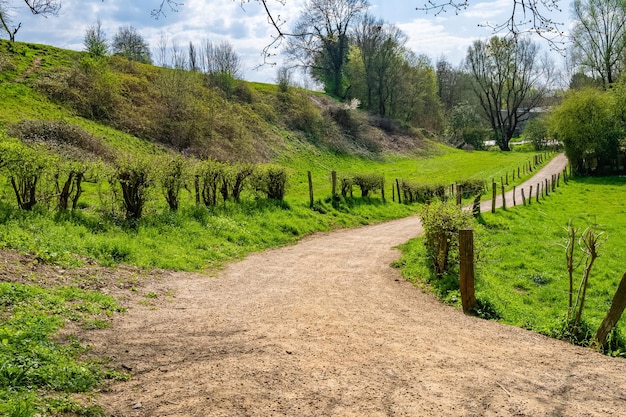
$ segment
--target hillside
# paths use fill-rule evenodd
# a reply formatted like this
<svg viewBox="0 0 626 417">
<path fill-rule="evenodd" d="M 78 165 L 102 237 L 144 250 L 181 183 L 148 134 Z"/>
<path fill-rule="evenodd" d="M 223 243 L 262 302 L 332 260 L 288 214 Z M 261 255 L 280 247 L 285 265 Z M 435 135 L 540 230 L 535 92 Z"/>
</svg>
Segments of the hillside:
<svg viewBox="0 0 626 417">
<path fill-rule="evenodd" d="M 119 56 L 94 59 L 84 53 L 64 50 L 48 46 L 0 41 L 0 100 L 8 111 L 0 112 L 0 128 L 5 129 L 11 124 L 23 120 L 64 120 L 102 138 L 112 146 L 125 151 L 143 151 L 147 143 L 201 158 L 210 158 L 222 161 L 270 162 L 287 153 L 295 146 L 311 145 L 311 152 L 330 152 L 376 158 L 388 152 L 407 153 L 432 147 L 432 143 L 415 130 L 400 128 L 395 122 L 370 117 L 361 111 L 353 110 L 325 96 L 295 88 L 247 82 L 226 77 L 218 78 L 199 73 L 140 64 Z"/>
</svg>

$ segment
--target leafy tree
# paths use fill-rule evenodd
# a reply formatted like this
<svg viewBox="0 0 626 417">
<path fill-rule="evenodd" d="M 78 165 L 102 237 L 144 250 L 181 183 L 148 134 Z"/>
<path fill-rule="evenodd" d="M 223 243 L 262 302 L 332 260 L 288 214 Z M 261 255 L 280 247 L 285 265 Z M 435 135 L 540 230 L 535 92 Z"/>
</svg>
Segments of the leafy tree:
<svg viewBox="0 0 626 417">
<path fill-rule="evenodd" d="M 91 26 L 86 30 L 84 40 L 84 45 L 88 53 L 93 57 L 102 57 L 108 55 L 108 40 L 106 39 L 106 35 L 102 28 L 101 22 L 102 21 L 98 20 L 95 26 Z"/>
<path fill-rule="evenodd" d="M 617 155 L 619 144 L 619 140 L 623 133 L 616 111 L 616 96 L 611 92 L 603 92 L 596 89 L 588 88 L 569 92 L 560 106 L 555 109 L 550 117 L 550 128 L 556 137 L 564 143 L 565 151 L 575 173 L 580 174 L 586 174 L 592 172 L 596 163 L 601 166 L 612 164 Z"/>
<path fill-rule="evenodd" d="M 310 72 L 314 79 L 322 83 L 327 93 L 337 97 L 343 97 L 345 92 L 344 83 L 344 68 L 349 50 L 349 32 L 360 15 L 366 11 L 369 6 L 368 0 L 307 0 L 299 19 L 296 23 L 292 35 L 289 39 L 285 52 L 301 66 Z"/>
<path fill-rule="evenodd" d="M 546 117 L 539 116 L 539 117 L 532 118 L 526 122 L 522 135 L 523 140 L 531 141 L 535 150 L 540 150 L 544 147 L 546 138 L 548 137 L 548 126 Z"/>
<path fill-rule="evenodd" d="M 113 53 L 122 55 L 131 60 L 143 63 L 150 64 L 152 61 L 149 46 L 147 42 L 143 38 L 136 30 L 133 26 L 126 25 L 119 28 L 113 39 L 112 48 Z"/>
<path fill-rule="evenodd" d="M 623 70 L 626 50 L 626 3 L 622 0 L 575 0 L 572 7 L 574 23 L 571 35 L 572 43 L 572 60 L 584 71 L 600 79 L 605 88 L 617 80 Z"/>
<path fill-rule="evenodd" d="M 457 106 L 466 103 L 474 103 L 478 106 L 474 93 L 471 86 L 472 85 L 471 76 L 461 68 L 456 68 L 444 57 L 440 57 L 435 64 L 437 80 L 437 92 L 441 102 L 444 112 L 448 115 Z"/>
<path fill-rule="evenodd" d="M 469 47 L 466 62 L 467 67 L 473 77 L 475 93 L 478 97 L 485 116 L 494 132 L 496 142 L 503 151 L 510 151 L 509 143 L 520 121 L 524 119 L 530 111 L 534 107 L 546 96 L 551 79 L 550 68 L 550 62 L 540 60 L 538 56 L 539 50 L 538 46 L 527 38 L 519 39 L 508 39 L 493 36 L 488 42 L 476 41 Z"/>
</svg>

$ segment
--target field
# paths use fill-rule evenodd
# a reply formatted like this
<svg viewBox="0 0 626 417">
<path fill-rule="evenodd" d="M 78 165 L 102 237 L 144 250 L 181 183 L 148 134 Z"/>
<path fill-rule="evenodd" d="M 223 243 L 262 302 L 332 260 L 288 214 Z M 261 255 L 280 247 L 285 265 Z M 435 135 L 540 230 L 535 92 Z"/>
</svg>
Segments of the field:
<svg viewBox="0 0 626 417">
<path fill-rule="evenodd" d="M 602 233 L 606 240 L 599 248 L 600 255 L 593 267 L 586 299 L 583 318 L 590 331 L 595 331 L 606 313 L 625 268 L 623 261 L 626 257 L 626 244 L 621 237 L 626 221 L 623 199 L 626 177 L 611 177 L 607 178 L 575 178 L 538 204 L 499 210 L 494 214 L 485 213 L 475 227 L 478 251 L 476 289 L 477 298 L 488 302 L 489 310 L 484 313 L 498 315 L 502 322 L 557 337 L 562 330 L 568 306 L 569 283 L 564 248 L 567 226 L 570 221 L 579 231 L 579 236 L 586 227 L 591 226 Z M 434 290 L 438 292 L 436 280 L 431 278 L 424 260 L 424 249 L 420 238 L 404 246 L 405 255 L 402 262 L 405 275 L 416 282 L 432 281 Z M 574 276 L 576 294 L 582 275 L 583 252 L 576 247 L 575 255 L 578 266 Z M 439 295 L 449 302 L 458 303 L 458 292 L 439 291 Z M 626 334 L 626 320 L 622 319 L 617 326 L 621 335 Z M 613 354 L 624 355 L 624 351 L 618 350 Z"/>
</svg>

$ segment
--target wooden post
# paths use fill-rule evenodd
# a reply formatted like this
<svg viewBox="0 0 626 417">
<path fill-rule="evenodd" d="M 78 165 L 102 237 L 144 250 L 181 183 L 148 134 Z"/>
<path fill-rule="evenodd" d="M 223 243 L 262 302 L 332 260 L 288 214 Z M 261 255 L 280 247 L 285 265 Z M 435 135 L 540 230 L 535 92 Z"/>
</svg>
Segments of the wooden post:
<svg viewBox="0 0 626 417">
<path fill-rule="evenodd" d="M 335 199 L 337 195 L 336 191 L 337 179 L 337 174 L 335 170 L 331 171 L 332 187 L 332 197 L 333 201 Z"/>
<path fill-rule="evenodd" d="M 521 191 L 521 195 L 524 207 L 526 204 L 526 200 L 524 190 L 522 186 Z"/>
<path fill-rule="evenodd" d="M 518 165 L 517 170 L 517 176 L 519 180 L 520 177 L 520 168 Z"/>
<path fill-rule="evenodd" d="M 561 173 L 559 172 L 557 176 L 556 186 L 559 187 L 560 187 L 560 183 Z"/>
<path fill-rule="evenodd" d="M 516 205 L 516 195 L 515 197 L 516 191 L 516 186 L 513 186 L 513 207 L 517 206 Z"/>
<path fill-rule="evenodd" d="M 384 175 L 381 179 L 381 197 L 384 204 L 386 202 L 385 195 L 385 182 Z"/>
<path fill-rule="evenodd" d="M 558 183 L 557 179 L 557 175 L 555 174 L 553 174 L 552 177 L 551 190 L 554 192 Z"/>
<path fill-rule="evenodd" d="M 530 206 L 532 201 L 532 195 L 533 187 L 531 184 L 529 191 L 528 205 Z"/>
<path fill-rule="evenodd" d="M 195 175 L 194 180 L 195 195 L 195 199 L 196 205 L 200 205 L 200 177 L 199 175 Z"/>
<path fill-rule="evenodd" d="M 505 190 L 505 185 L 503 184 L 501 184 L 502 198 L 502 206 L 505 211 L 506 209 Z"/>
<path fill-rule="evenodd" d="M 472 212 L 474 217 L 479 217 L 480 215 L 480 198 L 481 198 L 480 194 L 476 194 L 474 198 L 473 203 Z"/>
<path fill-rule="evenodd" d="M 309 188 L 310 206 L 310 208 L 313 208 L 314 204 L 313 184 L 312 180 L 312 176 L 311 171 L 307 171 Z"/>
<path fill-rule="evenodd" d="M 395 185 L 392 184 L 392 201 L 395 202 Z"/>
<path fill-rule="evenodd" d="M 399 180 L 396 178 L 397 193 L 398 197 L 398 201 L 401 205 L 402 201 L 400 188 L 399 181 Z"/>
<path fill-rule="evenodd" d="M 462 205 L 462 189 L 461 185 L 457 184 L 456 187 L 456 201 L 457 205 Z"/>
<path fill-rule="evenodd" d="M 496 205 L 496 185 L 495 181 L 492 180 L 492 208 L 491 212 L 494 213 L 495 213 Z"/>
<path fill-rule="evenodd" d="M 539 203 L 540 191 L 540 183 L 538 183 L 537 186 L 536 195 L 536 199 L 537 203 Z"/>
<path fill-rule="evenodd" d="M 468 313 L 474 308 L 476 301 L 474 289 L 474 255 L 473 234 L 473 230 L 459 230 L 459 247 L 460 269 L 460 288 L 462 305 L 464 313 Z"/>
<path fill-rule="evenodd" d="M 549 190 L 550 186 L 549 185 L 549 181 L 547 177 L 545 180 L 545 196 L 549 196 Z"/>
</svg>

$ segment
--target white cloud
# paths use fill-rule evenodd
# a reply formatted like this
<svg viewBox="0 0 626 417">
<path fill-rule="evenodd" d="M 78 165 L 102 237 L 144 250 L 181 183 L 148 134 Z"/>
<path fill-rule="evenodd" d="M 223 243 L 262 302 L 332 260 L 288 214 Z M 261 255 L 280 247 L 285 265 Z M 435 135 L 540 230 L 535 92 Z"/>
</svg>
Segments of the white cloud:
<svg viewBox="0 0 626 417">
<path fill-rule="evenodd" d="M 511 13 L 513 4 L 512 0 L 497 0 L 493 1 L 483 2 L 473 4 L 465 11 L 460 12 L 464 16 L 470 18 L 477 18 L 482 20 L 486 20 L 506 15 Z"/>
</svg>

